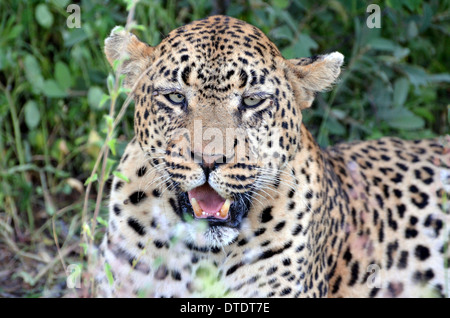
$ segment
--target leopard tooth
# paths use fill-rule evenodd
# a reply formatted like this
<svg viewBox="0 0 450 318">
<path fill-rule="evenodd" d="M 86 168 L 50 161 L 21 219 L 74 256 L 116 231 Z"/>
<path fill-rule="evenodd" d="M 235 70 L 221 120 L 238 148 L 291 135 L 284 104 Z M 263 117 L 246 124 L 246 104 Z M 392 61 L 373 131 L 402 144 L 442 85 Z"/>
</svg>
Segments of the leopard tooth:
<svg viewBox="0 0 450 318">
<path fill-rule="evenodd" d="M 202 217 L 203 212 L 196 199 L 194 198 L 193 197 L 190 201 L 193 209 L 194 211 L 195 216 L 200 217 Z"/>
<path fill-rule="evenodd" d="M 231 202 L 228 198 L 223 205 L 220 210 L 220 216 L 223 218 L 227 217 L 231 203 Z"/>
</svg>

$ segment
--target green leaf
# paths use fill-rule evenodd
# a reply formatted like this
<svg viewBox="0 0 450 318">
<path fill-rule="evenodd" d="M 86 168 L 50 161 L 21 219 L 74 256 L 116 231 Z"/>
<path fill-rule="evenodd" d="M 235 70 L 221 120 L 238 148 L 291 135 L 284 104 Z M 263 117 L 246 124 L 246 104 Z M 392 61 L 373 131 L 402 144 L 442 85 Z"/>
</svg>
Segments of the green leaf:
<svg viewBox="0 0 450 318">
<path fill-rule="evenodd" d="M 296 50 L 297 48 L 296 52 L 300 57 L 307 56 L 312 56 L 311 49 L 315 50 L 318 48 L 318 44 L 307 34 L 303 33 L 299 35 L 299 40 L 297 43 Z"/>
<path fill-rule="evenodd" d="M 136 25 L 132 25 L 130 29 L 131 30 L 136 30 L 145 32 L 147 30 L 146 26 L 139 24 L 134 24 Z"/>
<path fill-rule="evenodd" d="M 114 156 L 116 155 L 116 146 L 117 140 L 115 139 L 110 139 L 108 143 L 108 147 L 109 147 L 111 151 Z"/>
<path fill-rule="evenodd" d="M 332 109 L 330 110 L 332 115 L 336 118 L 341 120 L 347 117 L 348 116 L 347 112 L 344 111 L 339 109 Z"/>
<path fill-rule="evenodd" d="M 331 134 L 341 136 L 345 135 L 346 131 L 345 127 L 341 124 L 334 118 L 333 117 L 329 117 L 327 121 L 327 127 L 329 131 Z"/>
<path fill-rule="evenodd" d="M 448 105 L 447 106 L 447 118 L 448 122 L 447 122 L 450 126 L 450 104 Z"/>
<path fill-rule="evenodd" d="M 80 243 L 79 246 L 83 248 L 84 253 L 86 256 L 88 249 L 88 244 L 86 243 Z"/>
<path fill-rule="evenodd" d="M 130 179 L 122 173 L 118 171 L 113 171 L 113 175 L 124 181 L 128 183 L 130 182 Z"/>
<path fill-rule="evenodd" d="M 367 45 L 372 49 L 383 51 L 392 52 L 394 56 L 398 59 L 401 59 L 407 56 L 410 52 L 409 48 L 405 48 L 399 45 L 393 41 L 391 40 L 379 37 L 377 37 L 370 39 L 367 43 Z"/>
<path fill-rule="evenodd" d="M 108 280 L 109 285 L 112 286 L 114 284 L 114 280 L 113 275 L 111 271 L 111 267 L 109 263 L 105 262 L 104 269 L 106 276 Z"/>
<path fill-rule="evenodd" d="M 89 37 L 84 28 L 74 28 L 67 31 L 63 31 L 62 33 L 64 41 L 64 46 L 66 47 L 70 47 L 81 42 L 85 40 Z M 84 48 L 80 48 L 80 50 L 86 49 Z M 73 51 L 72 54 L 76 54 Z"/>
<path fill-rule="evenodd" d="M 272 0 L 272 5 L 275 7 L 277 7 L 281 9 L 286 9 L 289 5 L 289 0 Z"/>
<path fill-rule="evenodd" d="M 424 120 L 407 109 L 402 107 L 399 107 L 391 109 L 387 109 L 380 113 L 379 116 L 386 121 L 389 126 L 394 128 L 406 130 L 414 130 L 419 129 L 424 127 Z"/>
<path fill-rule="evenodd" d="M 418 30 L 417 24 L 413 21 L 410 21 L 407 28 L 407 34 L 409 39 L 412 39 L 416 37 L 417 36 L 419 31 Z"/>
<path fill-rule="evenodd" d="M 99 216 L 97 218 L 97 222 L 105 227 L 108 227 L 108 222 Z"/>
<path fill-rule="evenodd" d="M 125 30 L 126 29 L 122 26 L 115 26 L 112 31 L 114 33 L 118 33 Z"/>
<path fill-rule="evenodd" d="M 109 74 L 107 78 L 107 84 L 108 92 L 111 94 L 113 94 L 114 90 L 115 82 L 114 76 L 111 74 Z"/>
<path fill-rule="evenodd" d="M 423 6 L 423 13 L 421 22 L 420 31 L 422 32 L 426 31 L 431 24 L 433 16 L 433 11 L 428 3 L 424 3 Z"/>
<path fill-rule="evenodd" d="M 32 55 L 26 55 L 24 59 L 24 67 L 25 75 L 27 80 L 30 84 L 34 93 L 37 94 L 41 92 L 43 88 L 43 84 L 44 80 L 42 75 L 41 72 L 40 66 L 36 58 Z"/>
<path fill-rule="evenodd" d="M 125 74 L 120 74 L 119 76 L 119 80 L 118 85 L 120 90 L 120 87 L 123 87 L 123 84 L 125 80 L 126 76 Z"/>
<path fill-rule="evenodd" d="M 43 27 L 48 29 L 52 26 L 54 19 L 52 14 L 48 8 L 46 4 L 40 3 L 42 4 L 37 5 L 36 9 L 35 10 L 35 16 L 38 23 Z"/>
<path fill-rule="evenodd" d="M 61 8 L 66 9 L 67 5 L 69 4 L 70 0 L 51 0 L 51 3 Z"/>
<path fill-rule="evenodd" d="M 28 273 L 24 271 L 20 271 L 20 272 L 16 274 L 17 276 L 21 277 L 24 281 L 26 283 L 31 286 L 34 286 L 36 283 L 37 282 L 33 276 Z"/>
<path fill-rule="evenodd" d="M 130 11 L 133 6 L 135 2 L 134 0 L 125 0 L 123 1 L 127 4 L 126 9 L 126 11 Z"/>
<path fill-rule="evenodd" d="M 450 83 L 450 74 L 446 73 L 442 73 L 438 74 L 432 74 L 428 76 L 429 81 L 433 83 Z"/>
<path fill-rule="evenodd" d="M 116 59 L 118 60 L 114 60 L 113 63 L 113 70 L 115 73 L 118 69 L 120 65 L 121 66 L 124 60 L 122 59 Z"/>
<path fill-rule="evenodd" d="M 104 115 L 104 117 L 106 121 L 108 128 L 112 128 L 114 121 L 113 117 L 112 117 L 108 115 Z"/>
<path fill-rule="evenodd" d="M 32 100 L 28 100 L 24 106 L 24 110 L 25 122 L 27 126 L 30 130 L 36 128 L 40 121 L 40 114 L 38 106 L 36 102 Z"/>
<path fill-rule="evenodd" d="M 44 81 L 43 89 L 43 93 L 48 97 L 57 98 L 62 98 L 67 96 L 66 92 L 57 84 L 55 80 L 51 79 Z"/>
<path fill-rule="evenodd" d="M 95 174 L 90 177 L 85 181 L 84 185 L 86 186 L 90 183 L 94 182 L 98 180 L 98 176 L 96 172 Z"/>
<path fill-rule="evenodd" d="M 430 78 L 426 71 L 422 68 L 417 66 L 409 65 L 404 64 L 400 66 L 401 71 L 403 71 L 408 77 L 410 82 L 416 87 L 422 85 L 426 85 L 430 82 Z"/>
<path fill-rule="evenodd" d="M 55 66 L 55 79 L 59 86 L 65 91 L 71 87 L 73 83 L 70 71 L 66 64 L 64 62 L 58 61 Z"/>
<path fill-rule="evenodd" d="M 100 103 L 102 100 L 104 93 L 102 89 L 100 87 L 96 86 L 93 86 L 89 88 L 87 97 L 89 106 L 93 109 L 100 109 Z"/>
<path fill-rule="evenodd" d="M 408 48 L 404 48 L 400 46 L 399 46 L 394 50 L 393 54 L 398 60 L 402 59 L 406 57 L 410 54 L 410 49 Z"/>
<path fill-rule="evenodd" d="M 341 18 L 345 25 L 349 24 L 348 23 L 348 17 L 347 10 L 346 10 L 341 2 L 336 0 L 331 0 L 329 1 L 328 2 L 328 6 L 338 14 Z"/>
<path fill-rule="evenodd" d="M 110 100 L 110 96 L 106 94 L 103 94 L 98 106 L 98 108 L 102 108 L 107 101 Z"/>
<path fill-rule="evenodd" d="M 46 204 L 45 208 L 47 213 L 49 216 L 53 216 L 56 212 L 56 210 L 54 206 L 50 205 L 48 205 Z"/>
<path fill-rule="evenodd" d="M 282 26 L 275 28 L 271 31 L 271 37 L 273 37 L 275 39 L 284 39 L 290 41 L 291 41 L 294 35 L 293 34 L 290 28 L 286 25 L 282 25 Z"/>
<path fill-rule="evenodd" d="M 112 167 L 115 166 L 115 165 L 117 161 L 113 159 L 109 158 L 107 158 L 106 169 L 105 175 L 105 179 L 108 179 L 111 173 Z"/>
<path fill-rule="evenodd" d="M 403 106 L 406 100 L 408 94 L 409 88 L 409 82 L 406 78 L 402 77 L 402 78 L 397 79 L 394 84 L 394 90 L 393 103 L 394 107 L 396 107 Z"/>
<path fill-rule="evenodd" d="M 433 123 L 436 121 L 436 118 L 430 110 L 425 107 L 415 107 L 413 110 L 414 113 L 419 116 L 426 119 L 428 122 Z"/>
<path fill-rule="evenodd" d="M 387 39 L 381 38 L 374 38 L 368 42 L 368 45 L 370 45 L 370 47 L 377 50 L 389 51 L 393 51 L 399 46 L 392 41 Z"/>
<path fill-rule="evenodd" d="M 90 227 L 89 226 L 87 223 L 84 223 L 82 227 L 82 232 L 86 234 L 89 238 L 93 239 L 93 238 Z"/>
<path fill-rule="evenodd" d="M 10 62 L 12 61 L 11 60 L 7 54 L 10 55 L 6 52 L 5 52 L 6 50 L 2 48 L 0 48 L 0 71 L 7 69 L 8 67 L 12 67 L 10 66 L 14 64 Z"/>
<path fill-rule="evenodd" d="M 298 39 L 294 44 L 287 48 L 282 51 L 283 56 L 288 59 L 293 58 L 308 57 L 312 55 L 310 50 L 314 49 L 314 50 L 318 48 L 318 44 L 307 34 L 301 33 L 303 34 L 300 34 Z"/>
<path fill-rule="evenodd" d="M 128 88 L 121 86 L 118 91 L 119 94 L 125 93 L 123 94 L 129 94 L 131 92 L 131 88 Z"/>
<path fill-rule="evenodd" d="M 3 36 L 5 36 L 2 40 L 6 41 L 5 42 L 11 39 L 15 39 L 19 37 L 22 32 L 24 28 L 23 25 L 18 24 L 20 25 L 15 25 L 8 33 Z"/>
<path fill-rule="evenodd" d="M 405 1 L 401 1 L 404 6 L 405 6 L 412 11 L 416 11 L 420 6 L 422 3 L 422 1 L 420 0 L 409 0 Z"/>
<path fill-rule="evenodd" d="M 392 8 L 397 10 L 401 10 L 402 8 L 402 1 L 396 0 L 387 0 L 386 3 L 388 6 Z"/>
<path fill-rule="evenodd" d="M 392 104 L 392 92 L 386 84 L 381 81 L 375 81 L 372 86 L 368 93 L 368 98 L 377 108 L 378 109 L 388 109 Z"/>
</svg>

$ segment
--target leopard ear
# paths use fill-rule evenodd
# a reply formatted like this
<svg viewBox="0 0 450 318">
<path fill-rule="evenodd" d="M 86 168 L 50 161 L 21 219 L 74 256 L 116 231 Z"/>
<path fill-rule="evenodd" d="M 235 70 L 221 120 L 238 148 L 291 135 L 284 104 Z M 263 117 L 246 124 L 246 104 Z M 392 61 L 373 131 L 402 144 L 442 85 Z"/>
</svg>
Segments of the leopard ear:
<svg viewBox="0 0 450 318">
<path fill-rule="evenodd" d="M 146 70 L 151 63 L 154 50 L 154 48 L 140 41 L 136 36 L 120 27 L 116 27 L 112 30 L 110 36 L 105 41 L 104 51 L 107 59 L 113 67 L 115 60 L 122 60 L 122 63 L 120 67 L 121 73 L 126 75 L 124 82 L 124 87 L 131 88 L 140 75 Z"/>
<path fill-rule="evenodd" d="M 338 52 L 333 52 L 333 53 L 306 58 L 285 60 L 287 70 L 287 74 L 291 84 L 293 86 L 295 97 L 300 108 L 303 109 L 310 107 L 315 97 L 316 93 L 329 89 L 337 80 L 341 71 L 341 67 L 344 61 L 344 56 Z"/>
</svg>

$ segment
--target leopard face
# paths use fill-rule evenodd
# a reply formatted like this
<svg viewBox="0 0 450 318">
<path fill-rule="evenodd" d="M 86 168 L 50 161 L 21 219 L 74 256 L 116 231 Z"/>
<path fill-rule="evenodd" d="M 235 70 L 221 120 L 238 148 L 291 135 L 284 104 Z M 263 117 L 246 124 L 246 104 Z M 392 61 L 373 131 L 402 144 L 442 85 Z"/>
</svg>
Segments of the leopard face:
<svg viewBox="0 0 450 318">
<path fill-rule="evenodd" d="M 276 47 L 259 29 L 234 18 L 219 16 L 214 16 L 173 30 L 157 47 L 150 47 L 124 31 L 112 33 L 105 46 L 106 55 L 111 62 L 126 57 L 122 65 L 122 71 L 126 76 L 125 84 L 129 87 L 135 87 L 135 133 L 140 146 L 150 165 L 160 176 L 157 180 L 162 191 L 170 192 L 175 196 L 171 202 L 176 216 L 189 227 L 197 221 L 207 221 L 207 228 L 199 235 L 195 231 L 185 240 L 194 241 L 198 245 L 218 247 L 232 243 L 237 237 L 252 207 L 258 203 L 260 192 L 278 180 L 281 174 L 286 174 L 286 165 L 303 146 L 299 138 L 301 123 L 301 110 L 310 106 L 316 92 L 326 89 L 334 82 L 339 74 L 343 58 L 338 52 L 306 59 L 285 60 Z"/>
</svg>

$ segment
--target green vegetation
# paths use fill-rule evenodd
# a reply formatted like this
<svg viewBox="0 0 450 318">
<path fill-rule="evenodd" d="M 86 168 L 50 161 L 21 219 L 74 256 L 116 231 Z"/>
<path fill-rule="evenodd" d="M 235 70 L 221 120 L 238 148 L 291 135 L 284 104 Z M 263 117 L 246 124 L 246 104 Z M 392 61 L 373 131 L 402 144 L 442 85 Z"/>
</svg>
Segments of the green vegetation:
<svg viewBox="0 0 450 318">
<path fill-rule="evenodd" d="M 114 169 L 127 142 L 133 135 L 133 107 L 124 108 L 123 118 L 116 118 L 127 94 L 119 88 L 121 79 L 115 77 L 103 54 L 103 41 L 115 25 L 126 25 L 128 11 L 133 8 L 133 1 L 114 1 L 86 0 L 81 2 L 81 28 L 68 28 L 67 23 L 69 0 L 25 1 L 0 1 L 0 297 L 19 296 L 29 297 L 60 296 L 65 292 L 66 272 L 68 264 L 80 264 L 85 267 L 92 242 L 98 243 L 104 232 L 107 218 L 105 195 L 97 196 L 98 191 L 107 193 L 112 174 L 120 176 Z M 377 2 L 381 8 L 381 28 L 369 29 L 366 24 L 368 2 L 352 0 L 304 1 L 275 0 L 269 1 L 252 0 L 228 1 L 187 0 L 179 1 L 142 0 L 137 5 L 134 16 L 136 23 L 127 25 L 143 40 L 154 46 L 171 30 L 186 23 L 221 11 L 257 26 L 273 40 L 286 58 L 299 57 L 338 51 L 345 55 L 346 62 L 342 79 L 331 92 L 318 95 L 313 107 L 304 113 L 304 120 L 323 147 L 344 140 L 378 138 L 388 134 L 408 139 L 430 137 L 449 133 L 450 105 L 450 47 L 447 43 L 450 32 L 450 3 L 446 1 L 390 0 Z"/>
</svg>

